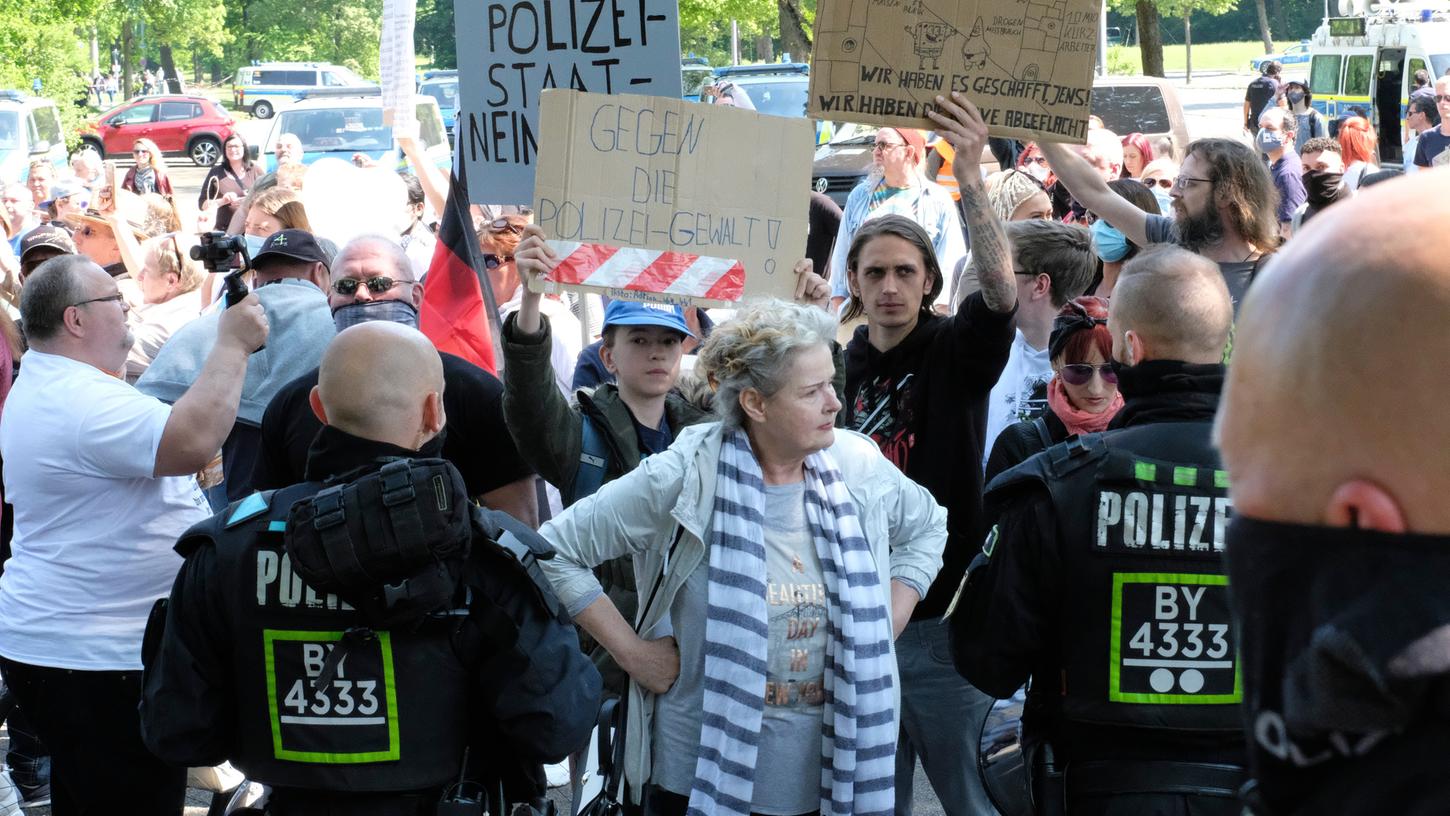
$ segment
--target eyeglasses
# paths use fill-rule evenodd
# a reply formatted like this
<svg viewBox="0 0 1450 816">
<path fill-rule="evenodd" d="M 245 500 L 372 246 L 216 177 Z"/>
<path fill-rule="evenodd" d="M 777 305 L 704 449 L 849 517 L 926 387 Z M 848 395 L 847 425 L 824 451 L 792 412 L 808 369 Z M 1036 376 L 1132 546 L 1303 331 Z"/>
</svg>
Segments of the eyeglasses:
<svg viewBox="0 0 1450 816">
<path fill-rule="evenodd" d="M 177 263 L 177 267 L 176 272 L 179 277 L 185 274 L 185 265 L 176 232 L 172 233 L 167 236 L 171 239 L 173 250 Z"/>
<path fill-rule="evenodd" d="M 379 276 L 360 281 L 354 278 L 343 278 L 333 283 L 332 288 L 338 295 L 351 296 L 357 292 L 360 285 L 364 285 L 371 294 L 382 294 L 389 291 L 399 284 L 415 284 L 416 281 L 397 280 L 384 276 Z"/>
<path fill-rule="evenodd" d="M 880 152 L 885 152 L 900 147 L 906 147 L 906 143 L 875 142 L 873 148 L 873 153 Z"/>
<path fill-rule="evenodd" d="M 1170 188 L 1185 189 L 1190 186 L 1190 183 L 1194 183 L 1213 184 L 1211 179 L 1191 177 L 1179 175 L 1172 184 Z"/>
<path fill-rule="evenodd" d="M 119 292 L 115 294 L 102 297 L 93 298 L 70 304 L 69 305 L 74 307 L 78 307 L 93 303 L 109 301 L 121 302 L 124 296 Z"/>
<path fill-rule="evenodd" d="M 1444 94 L 1436 94 L 1435 99 L 1437 103 L 1450 102 L 1450 95 Z"/>
<path fill-rule="evenodd" d="M 1048 161 L 1045 156 L 1037 155 L 1035 156 L 1025 157 L 1021 160 L 1026 163 L 1035 163 L 1047 167 Z"/>
<path fill-rule="evenodd" d="M 1092 365 L 1088 364 L 1069 364 L 1063 366 L 1061 373 L 1062 378 L 1068 385 L 1079 386 L 1086 385 L 1092 378 L 1095 372 L 1099 375 L 1106 384 L 1117 384 L 1118 376 L 1111 364 Z"/>
<path fill-rule="evenodd" d="M 485 268 L 491 271 L 504 263 L 511 262 L 515 259 L 513 255 L 500 256 L 490 253 L 486 253 L 483 257 Z"/>
<path fill-rule="evenodd" d="M 523 224 L 517 224 L 505 218 L 499 218 L 491 222 L 488 228 L 490 232 L 497 233 L 508 232 L 514 234 L 521 234 L 524 228 Z"/>
</svg>

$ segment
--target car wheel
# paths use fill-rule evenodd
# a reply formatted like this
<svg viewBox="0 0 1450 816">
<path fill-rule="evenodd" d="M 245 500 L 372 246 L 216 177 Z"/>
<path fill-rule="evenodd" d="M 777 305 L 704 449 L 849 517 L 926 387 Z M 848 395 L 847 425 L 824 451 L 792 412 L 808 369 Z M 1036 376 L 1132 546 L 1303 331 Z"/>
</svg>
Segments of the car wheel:
<svg viewBox="0 0 1450 816">
<path fill-rule="evenodd" d="M 189 150 L 190 158 L 196 166 L 211 166 L 216 164 L 221 152 L 221 144 L 213 137 L 201 137 L 194 141 Z"/>
<path fill-rule="evenodd" d="M 105 151 L 103 145 L 99 140 L 87 138 L 82 138 L 81 143 L 82 149 L 89 147 L 95 151 L 101 159 L 105 159 Z"/>
<path fill-rule="evenodd" d="M 273 115 L 274 109 L 271 103 L 264 100 L 256 102 L 252 107 L 252 113 L 255 118 L 262 119 L 269 119 Z"/>
</svg>

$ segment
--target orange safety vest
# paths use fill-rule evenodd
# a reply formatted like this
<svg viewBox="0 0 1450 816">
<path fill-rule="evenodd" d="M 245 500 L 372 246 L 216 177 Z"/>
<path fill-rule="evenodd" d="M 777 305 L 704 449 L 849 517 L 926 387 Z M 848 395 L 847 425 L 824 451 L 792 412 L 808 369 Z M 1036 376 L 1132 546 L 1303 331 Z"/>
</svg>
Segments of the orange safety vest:
<svg viewBox="0 0 1450 816">
<path fill-rule="evenodd" d="M 954 148 L 944 139 L 938 139 L 933 147 L 942 158 L 943 162 L 934 179 L 935 183 L 947 191 L 955 201 L 960 199 L 960 189 L 954 174 L 952 164 L 955 157 Z"/>
</svg>

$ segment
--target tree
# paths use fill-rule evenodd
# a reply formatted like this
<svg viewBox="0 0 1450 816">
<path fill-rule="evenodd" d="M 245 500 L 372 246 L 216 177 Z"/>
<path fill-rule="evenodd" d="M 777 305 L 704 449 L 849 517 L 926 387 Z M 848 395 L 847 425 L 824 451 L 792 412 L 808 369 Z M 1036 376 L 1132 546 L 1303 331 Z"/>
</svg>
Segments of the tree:
<svg viewBox="0 0 1450 816">
<path fill-rule="evenodd" d="M 1268 18 L 1265 0 L 1255 0 L 1255 4 L 1259 29 L 1266 53 L 1273 53 L 1273 43 Z"/>
<path fill-rule="evenodd" d="M 1138 25 L 1140 54 L 1143 74 L 1147 76 L 1164 77 L 1163 50 L 1159 10 L 1154 0 L 1136 0 L 1135 8 Z"/>
<path fill-rule="evenodd" d="M 1216 16 L 1232 11 L 1237 5 L 1237 0 L 1110 0 L 1108 8 L 1122 14 L 1135 14 L 1138 22 L 1139 44 L 1142 56 L 1143 74 L 1152 76 L 1164 77 L 1161 24 L 1162 17 L 1175 17 L 1183 20 L 1185 27 L 1185 43 L 1191 49 L 1190 26 L 1193 12 L 1201 12 Z M 1189 77 L 1191 82 L 1191 55 Z"/>
<path fill-rule="evenodd" d="M 456 42 L 453 0 L 419 0 L 414 31 L 416 53 L 429 59 L 436 68 L 457 68 Z"/>
</svg>

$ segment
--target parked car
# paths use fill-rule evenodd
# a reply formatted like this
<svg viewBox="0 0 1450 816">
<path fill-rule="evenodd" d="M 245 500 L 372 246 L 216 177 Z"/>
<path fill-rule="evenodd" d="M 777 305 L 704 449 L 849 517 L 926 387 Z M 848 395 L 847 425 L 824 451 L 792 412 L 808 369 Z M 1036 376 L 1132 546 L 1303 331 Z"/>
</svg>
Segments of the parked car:
<svg viewBox="0 0 1450 816">
<path fill-rule="evenodd" d="M 218 103 L 206 97 L 181 95 L 140 96 L 108 111 L 87 126 L 81 136 L 81 141 L 96 150 L 103 157 L 111 155 L 129 155 L 136 138 L 150 138 L 165 155 L 186 155 L 197 166 L 209 166 L 216 163 L 225 140 L 233 134 L 236 121 Z"/>
<path fill-rule="evenodd" d="M 328 63 L 304 62 L 273 62 L 241 67 L 236 71 L 233 91 L 235 108 L 248 111 L 259 120 L 271 118 L 277 110 L 289 106 L 307 92 L 320 88 L 366 89 L 377 88 L 377 84 L 362 78 L 348 68 Z"/>
<path fill-rule="evenodd" d="M 746 92 L 757 112 L 784 117 L 805 117 L 809 95 L 809 65 L 804 63 L 769 63 L 758 65 L 739 65 L 716 69 L 714 82 L 727 80 Z M 817 120 L 815 124 L 816 144 L 825 144 L 835 135 L 835 122 Z"/>
<path fill-rule="evenodd" d="M 682 63 L 682 98 L 688 101 L 699 102 L 701 89 L 710 83 L 714 75 L 714 70 L 709 65 L 701 63 Z"/>
<path fill-rule="evenodd" d="M 38 159 L 48 160 L 58 168 L 64 166 L 67 160 L 66 143 L 60 117 L 56 105 L 52 100 L 31 96 L 20 91 L 0 90 L 0 179 L 27 179 L 29 164 Z"/>
<path fill-rule="evenodd" d="M 459 82 L 457 70 L 435 70 L 426 72 L 418 87 L 418 93 L 430 96 L 436 101 L 451 141 L 454 135 L 459 105 Z"/>
<path fill-rule="evenodd" d="M 1280 54 L 1269 54 L 1249 60 L 1251 69 L 1257 72 L 1261 70 L 1262 65 L 1269 61 L 1277 61 L 1283 66 L 1287 66 L 1299 64 L 1307 65 L 1310 61 L 1310 40 L 1302 40 L 1297 44 L 1290 47 Z"/>
<path fill-rule="evenodd" d="M 1151 77 L 1112 77 L 1095 79 L 1090 111 L 1101 118 L 1106 128 L 1120 135 L 1135 132 L 1142 132 L 1151 139 L 1163 136 L 1171 136 L 1174 146 L 1174 159 L 1181 160 L 1189 139 L 1182 108 L 1172 85 L 1165 80 Z M 877 127 L 845 124 L 830 143 L 818 148 L 813 164 L 813 189 L 825 193 L 842 206 L 851 192 L 871 168 L 873 159 L 872 150 Z M 999 165 L 989 149 L 985 148 L 978 161 L 984 173 L 996 171 Z"/>
<path fill-rule="evenodd" d="M 326 155 L 350 161 L 355 154 L 363 154 L 386 167 L 403 167 L 403 159 L 394 139 L 391 126 L 384 123 L 382 100 L 379 90 L 362 95 L 342 91 L 306 98 L 279 113 L 260 152 L 267 170 L 275 170 L 275 144 L 283 133 L 292 133 L 299 138 L 303 150 L 302 163 L 309 164 Z M 415 114 L 420 124 L 420 140 L 425 151 L 436 166 L 446 170 L 450 165 L 449 144 L 437 102 L 430 95 L 417 95 L 415 99 Z"/>
</svg>

